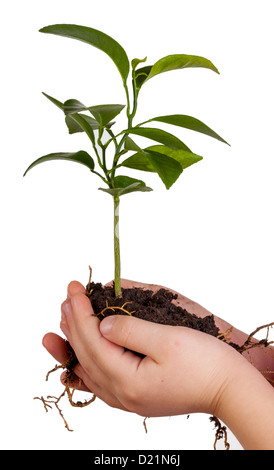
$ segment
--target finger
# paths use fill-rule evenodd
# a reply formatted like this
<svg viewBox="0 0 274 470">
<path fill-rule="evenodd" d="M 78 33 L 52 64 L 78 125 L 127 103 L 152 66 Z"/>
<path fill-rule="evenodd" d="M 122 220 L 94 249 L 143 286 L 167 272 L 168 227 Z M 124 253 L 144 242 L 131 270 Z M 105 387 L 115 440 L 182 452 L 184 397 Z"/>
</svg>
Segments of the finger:
<svg viewBox="0 0 274 470">
<path fill-rule="evenodd" d="M 140 353 L 151 358 L 157 362 L 162 358 L 162 345 L 167 332 L 167 326 L 139 319 L 139 318 L 128 316 L 114 315 L 103 319 L 100 325 L 100 332 L 105 338 L 114 343 L 132 351 Z"/>
<path fill-rule="evenodd" d="M 68 350 L 67 345 L 65 340 L 56 334 L 54 333 L 47 333 L 43 338 L 42 343 L 45 348 L 58 362 L 62 364 L 66 362 L 68 358 Z"/>
<path fill-rule="evenodd" d="M 67 343 L 63 338 L 54 333 L 47 333 L 43 339 L 43 345 L 46 349 L 60 364 L 64 364 L 68 361 L 69 357 L 69 353 Z M 73 369 L 75 377 L 75 381 L 77 377 L 79 384 L 82 380 L 83 389 L 85 389 L 84 381 L 84 373 L 83 369 L 80 364 L 76 364 L 76 365 Z M 86 389 L 88 392 L 89 390 L 87 387 Z M 66 372 L 63 373 L 66 374 Z"/>
<path fill-rule="evenodd" d="M 99 386 L 95 383 L 91 383 L 89 388 L 85 386 L 84 382 L 75 375 L 70 377 L 69 382 L 69 387 L 75 390 L 83 391 L 89 393 L 91 393 L 103 401 L 110 406 L 116 408 L 126 411 L 129 411 L 119 400 L 117 397 L 112 394 L 110 390 L 106 389 Z M 68 385 L 65 371 L 61 376 L 61 381 L 64 385 Z M 90 389 L 91 387 L 92 391 Z"/>
<path fill-rule="evenodd" d="M 108 340 L 102 336 L 99 328 L 100 322 L 94 314 L 89 300 L 86 295 L 78 294 L 71 298 L 71 311 L 67 316 L 67 320 L 71 337 L 70 341 L 80 363 L 88 375 L 93 378 L 98 383 L 104 383 L 108 385 L 112 378 L 117 375 L 117 372 L 121 371 L 120 360 L 123 355 L 123 366 L 129 368 L 129 370 L 136 370 L 136 362 L 141 361 L 137 356 L 128 352 L 127 356 L 124 356 L 124 348 Z"/>
<path fill-rule="evenodd" d="M 66 300 L 62 306 L 63 308 L 64 318 L 66 319 L 68 326 L 74 330 L 80 330 L 85 329 L 87 324 L 91 324 L 94 328 L 96 330 L 95 326 L 98 325 L 99 321 L 97 317 L 94 315 L 94 311 L 92 307 L 91 303 L 88 297 L 82 292 L 77 291 L 67 302 Z"/>
<path fill-rule="evenodd" d="M 80 282 L 76 281 L 71 281 L 68 286 L 67 291 L 67 296 L 69 300 L 73 295 L 75 295 L 79 293 L 85 294 L 86 290 L 85 288 Z"/>
<path fill-rule="evenodd" d="M 68 337 L 68 333 L 69 333 L 68 329 L 68 325 L 66 320 L 65 309 L 71 298 L 73 296 L 80 293 L 80 294 L 84 294 L 86 293 L 86 289 L 85 288 L 82 284 L 77 281 L 74 281 L 70 282 L 67 288 L 67 299 L 62 303 L 61 308 L 61 329 L 65 335 L 66 336 Z"/>
<path fill-rule="evenodd" d="M 67 320 L 67 313 L 71 307 L 71 302 L 69 298 L 68 298 L 62 303 L 61 308 L 61 319 L 60 326 L 61 330 L 70 342 L 70 339 L 71 341 L 69 328 Z"/>
<path fill-rule="evenodd" d="M 81 294 L 85 294 L 86 293 L 86 289 L 85 288 L 82 284 L 77 281 L 71 281 L 68 286 L 67 289 L 67 299 L 62 303 L 61 308 L 61 320 L 60 327 L 65 336 L 69 339 L 69 329 L 64 312 L 65 309 L 72 296 L 81 293 Z"/>
<path fill-rule="evenodd" d="M 83 365 L 87 363 L 89 354 L 96 348 L 97 343 L 101 343 L 102 336 L 97 325 L 101 322 L 94 314 L 90 301 L 86 295 L 82 293 L 77 293 L 68 301 L 64 310 L 64 313 L 70 334 L 71 342 L 72 346 L 76 352 L 79 360 Z"/>
<path fill-rule="evenodd" d="M 71 356 L 71 351 L 68 347 L 67 341 L 62 338 L 54 333 L 49 333 L 44 336 L 43 341 L 43 345 L 47 350 L 60 364 L 65 365 Z M 82 373 L 80 364 L 75 364 L 77 365 L 73 368 L 76 374 L 82 379 Z"/>
</svg>

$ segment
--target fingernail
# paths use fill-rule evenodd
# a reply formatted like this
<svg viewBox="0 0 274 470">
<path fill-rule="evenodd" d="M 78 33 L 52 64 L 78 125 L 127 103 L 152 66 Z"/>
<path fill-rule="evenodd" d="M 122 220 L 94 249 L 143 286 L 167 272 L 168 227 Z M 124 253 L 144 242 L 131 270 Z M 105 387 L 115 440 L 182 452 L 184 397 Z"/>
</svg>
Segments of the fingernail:
<svg viewBox="0 0 274 470">
<path fill-rule="evenodd" d="M 110 332 L 112 328 L 113 324 L 115 320 L 115 317 L 113 316 L 109 316 L 102 320 L 100 324 L 100 330 L 103 335 L 108 335 Z"/>
<path fill-rule="evenodd" d="M 62 311 L 66 316 L 70 315 L 72 309 L 71 307 L 71 303 L 70 299 L 68 299 L 63 303 L 62 307 Z"/>
</svg>

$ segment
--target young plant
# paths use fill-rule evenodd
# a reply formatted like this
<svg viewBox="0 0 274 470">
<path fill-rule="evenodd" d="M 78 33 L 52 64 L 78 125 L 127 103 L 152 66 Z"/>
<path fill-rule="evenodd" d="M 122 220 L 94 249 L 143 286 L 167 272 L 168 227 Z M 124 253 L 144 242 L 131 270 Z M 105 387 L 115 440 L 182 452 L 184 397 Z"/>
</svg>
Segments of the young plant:
<svg viewBox="0 0 274 470">
<path fill-rule="evenodd" d="M 106 187 L 99 189 L 111 195 L 114 203 L 114 248 L 115 276 L 114 283 L 116 296 L 121 297 L 121 288 L 120 277 L 121 273 L 119 227 L 119 214 L 120 196 L 139 191 L 144 192 L 153 191 L 143 181 L 123 174 L 117 176 L 117 169 L 127 168 L 157 173 L 167 189 L 171 187 L 186 168 L 199 161 L 203 158 L 194 153 L 176 136 L 159 128 L 150 125 L 150 123 L 162 123 L 193 130 L 207 135 L 225 143 L 226 141 L 201 121 L 193 117 L 180 114 L 157 116 L 136 125 L 133 121 L 137 111 L 139 94 L 143 86 L 154 77 L 165 72 L 192 67 L 208 69 L 220 73 L 211 61 L 199 56 L 180 54 L 170 55 L 162 58 L 153 65 L 141 65 L 148 59 L 133 59 L 130 64 L 128 57 L 124 49 L 114 39 L 102 32 L 88 27 L 66 24 L 60 24 L 41 28 L 41 32 L 80 40 L 97 48 L 106 53 L 113 61 L 121 75 L 126 97 L 126 105 L 110 104 L 87 106 L 75 99 L 69 99 L 63 103 L 43 92 L 46 97 L 64 113 L 67 127 L 70 134 L 84 132 L 90 140 L 93 150 L 93 156 L 82 150 L 71 153 L 51 153 L 35 160 L 27 169 L 24 174 L 37 165 L 50 160 L 65 160 L 77 162 L 85 166 L 103 181 Z M 112 130 L 115 123 L 113 121 L 125 108 L 127 117 L 127 128 L 117 133 Z M 137 137 L 142 137 L 152 140 L 154 144 L 142 149 L 136 142 Z M 112 143 L 115 147 L 110 160 L 108 154 Z M 131 93 L 127 83 L 131 70 Z"/>
</svg>

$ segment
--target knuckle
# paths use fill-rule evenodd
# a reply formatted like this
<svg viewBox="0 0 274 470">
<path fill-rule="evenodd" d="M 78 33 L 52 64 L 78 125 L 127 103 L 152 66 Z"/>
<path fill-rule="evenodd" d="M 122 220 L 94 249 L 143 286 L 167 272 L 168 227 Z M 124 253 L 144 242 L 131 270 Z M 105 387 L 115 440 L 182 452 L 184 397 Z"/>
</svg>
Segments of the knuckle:
<svg viewBox="0 0 274 470">
<path fill-rule="evenodd" d="M 132 341 L 132 338 L 134 334 L 134 330 L 133 323 L 130 318 L 124 317 L 126 316 L 121 316 L 116 324 L 116 326 L 119 330 L 119 334 L 124 347 L 130 349 L 130 345 Z"/>
<path fill-rule="evenodd" d="M 72 304 L 73 310 L 79 310 L 77 309 L 85 310 L 89 310 L 91 307 L 90 301 L 86 295 L 80 292 L 76 292 L 71 298 L 71 302 Z"/>
</svg>

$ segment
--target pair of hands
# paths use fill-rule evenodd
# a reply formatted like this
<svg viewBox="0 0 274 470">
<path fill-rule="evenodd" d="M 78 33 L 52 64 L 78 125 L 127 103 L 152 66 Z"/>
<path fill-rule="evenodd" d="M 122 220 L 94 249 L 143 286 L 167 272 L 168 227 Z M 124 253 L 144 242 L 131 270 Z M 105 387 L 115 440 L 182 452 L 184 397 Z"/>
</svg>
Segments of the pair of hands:
<svg viewBox="0 0 274 470">
<path fill-rule="evenodd" d="M 110 406 L 136 413 L 145 417 L 166 416 L 199 412 L 212 414 L 218 416 L 223 403 L 223 398 L 227 389 L 248 362 L 231 347 L 216 338 L 188 328 L 162 325 L 127 316 L 109 316 L 101 322 L 95 317 L 89 300 L 85 294 L 85 287 L 74 280 L 68 287 L 67 298 L 61 308 L 62 313 L 61 328 L 75 352 L 79 362 L 74 371 L 79 380 L 79 389 L 90 391 Z M 51 332 L 43 338 L 43 344 L 53 357 L 62 364 L 67 359 L 65 340 Z M 177 301 L 184 308 L 200 317 L 204 317 L 210 313 L 198 304 L 179 294 Z M 124 280 L 121 287 L 139 287 L 158 291 L 160 286 L 143 284 Z M 230 340 L 242 345 L 246 338 L 245 334 L 233 328 Z M 221 332 L 227 331 L 231 325 L 215 316 L 215 322 Z M 142 359 L 124 348 L 146 355 Z"/>
</svg>

